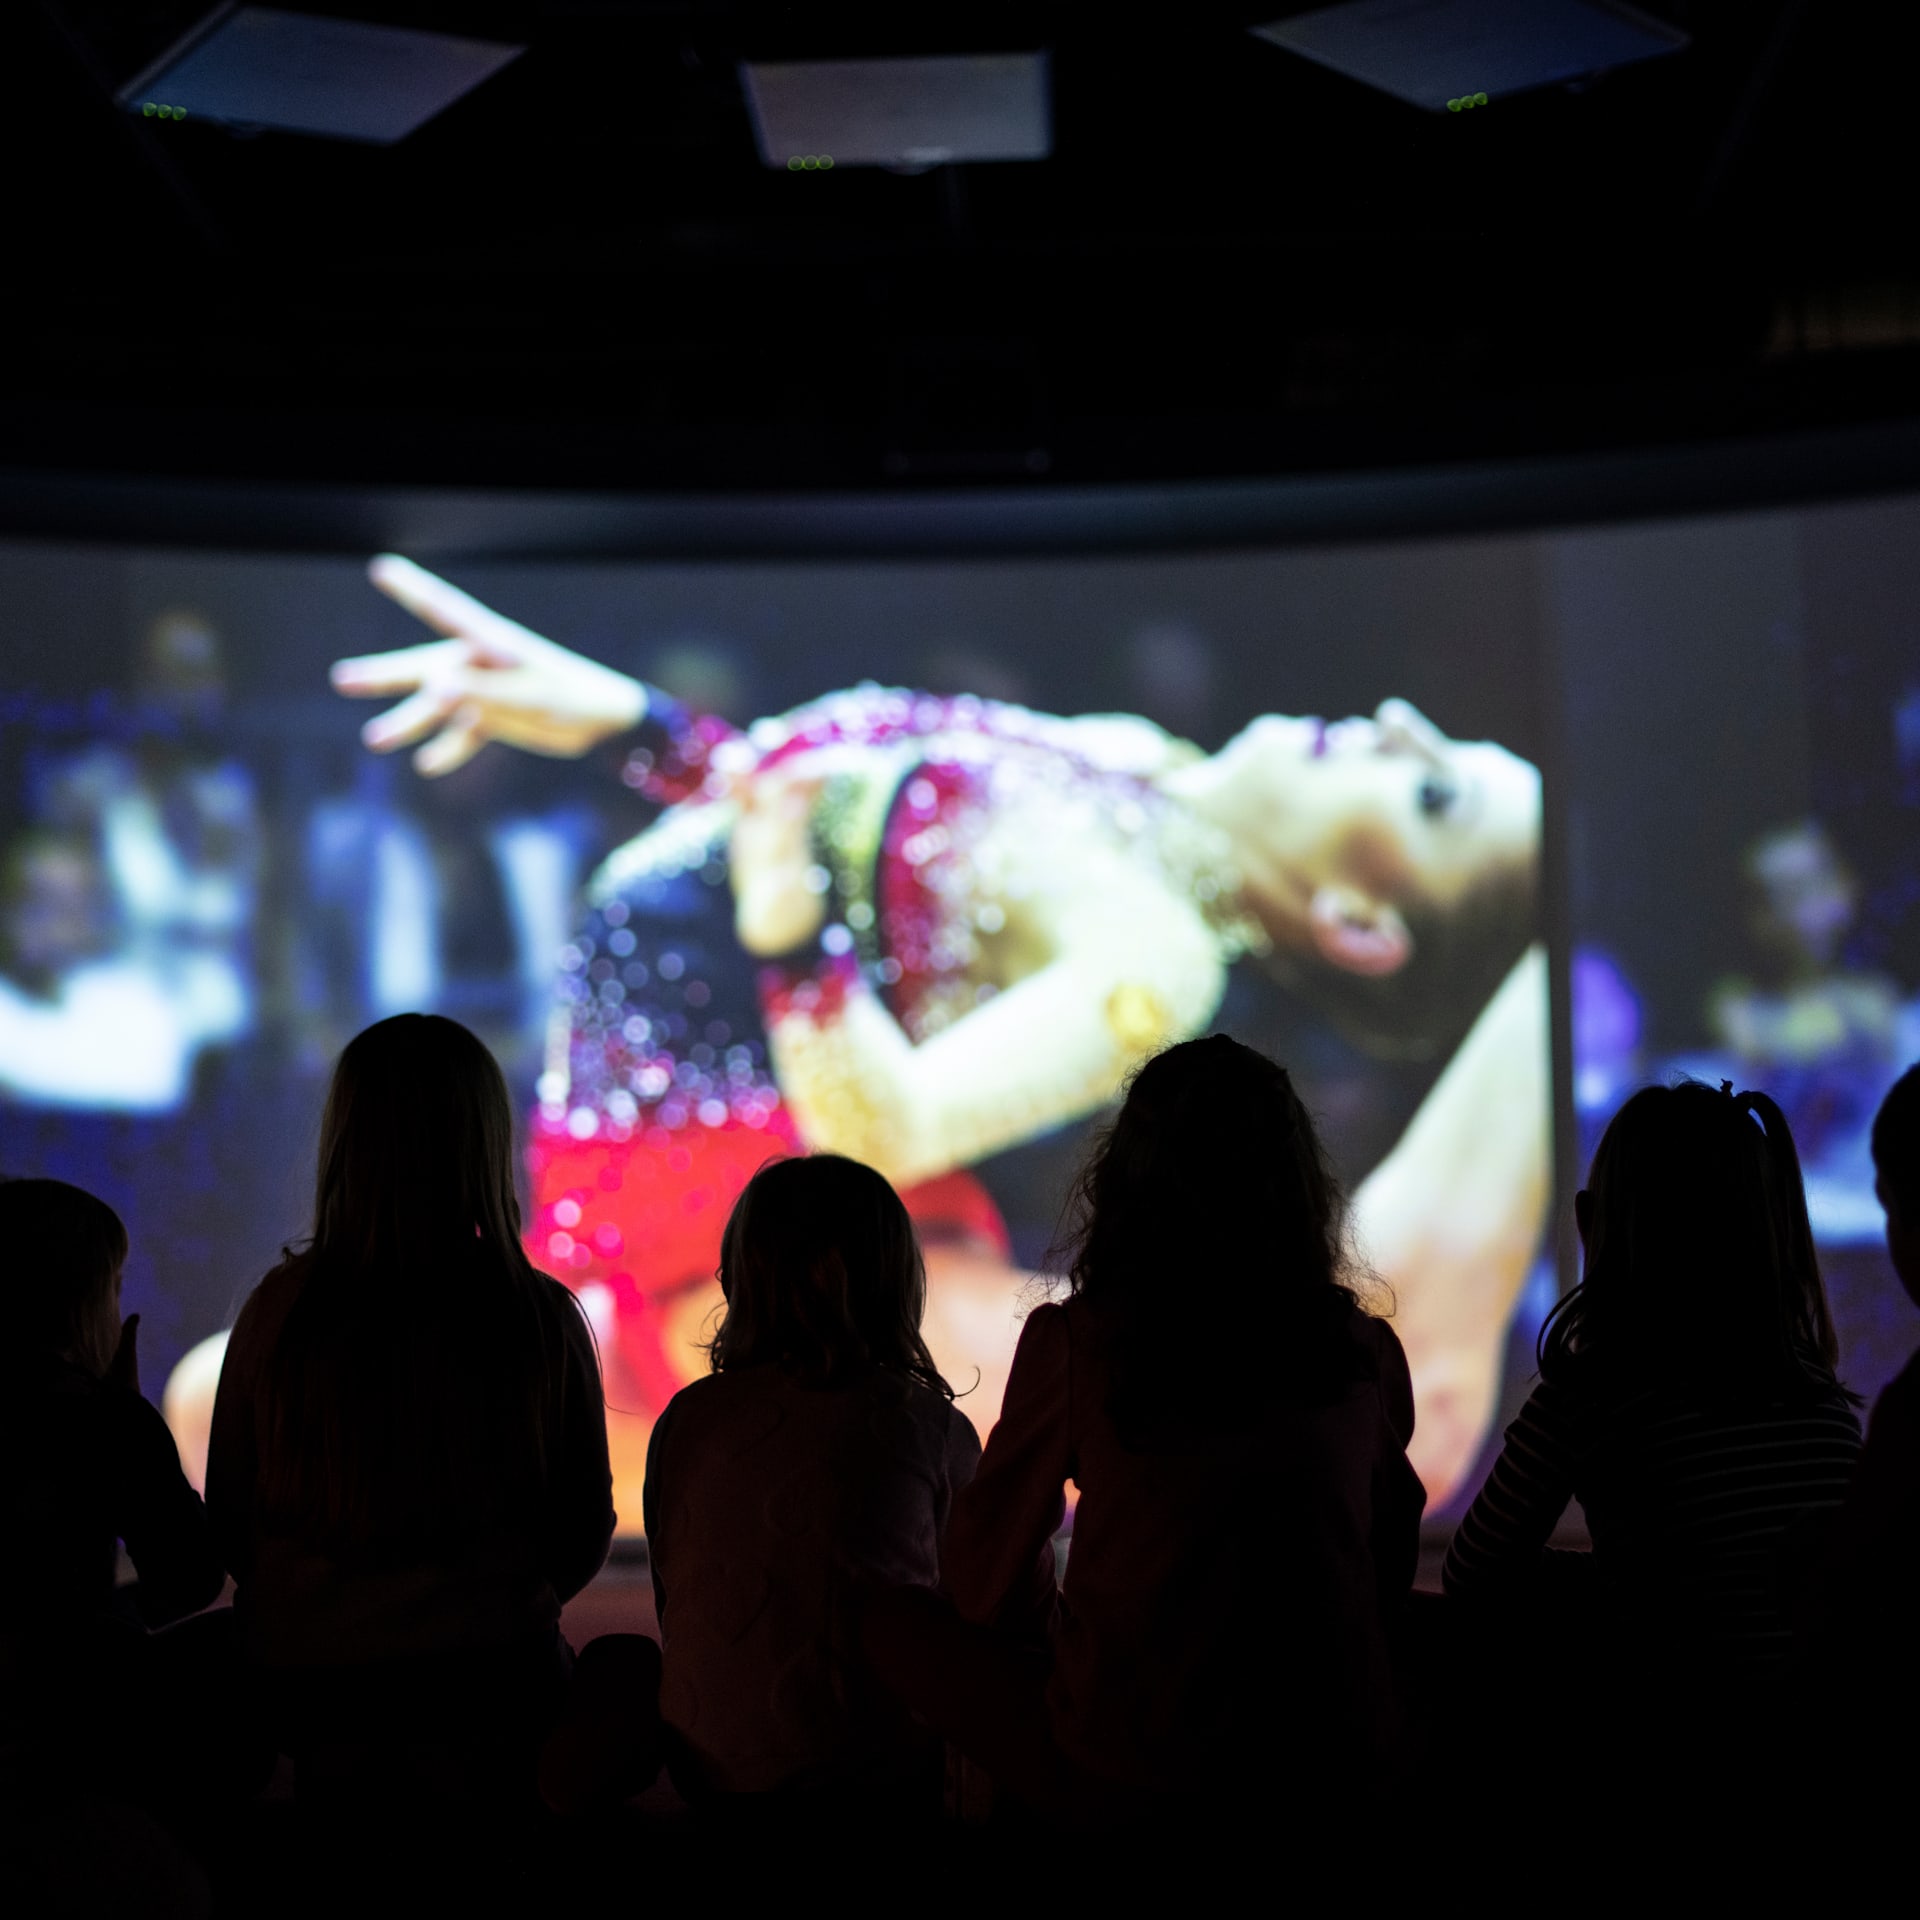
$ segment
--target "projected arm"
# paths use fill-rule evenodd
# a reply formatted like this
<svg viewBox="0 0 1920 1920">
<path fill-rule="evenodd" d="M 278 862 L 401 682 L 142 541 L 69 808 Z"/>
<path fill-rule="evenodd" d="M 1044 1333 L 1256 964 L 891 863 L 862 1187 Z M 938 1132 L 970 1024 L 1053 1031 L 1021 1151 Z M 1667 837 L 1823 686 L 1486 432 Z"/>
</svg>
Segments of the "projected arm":
<svg viewBox="0 0 1920 1920">
<path fill-rule="evenodd" d="M 1392 1151 L 1353 1195 L 1359 1246 L 1397 1295 L 1396 1331 L 1406 1349 L 1421 1410 L 1410 1456 L 1437 1505 L 1470 1466 L 1494 1407 L 1505 1328 L 1535 1254 L 1548 1203 L 1550 1176 L 1550 1037 L 1546 954 L 1536 945 L 1514 966 Z"/>
<path fill-rule="evenodd" d="M 1042 963 L 953 1024 L 915 1046 L 872 989 L 854 980 L 831 1013 L 791 1007 L 770 1009 L 769 1031 L 778 1077 L 809 1145 L 862 1159 L 904 1185 L 974 1162 L 1094 1110 L 1116 1095 L 1129 1071 L 1154 1049 L 1199 1030 L 1219 1003 L 1225 970 L 1215 937 L 1195 909 L 1125 858 L 1090 848 L 1075 863 L 1072 887 L 1024 902 L 1007 916 L 1007 938 L 1032 944 Z"/>
<path fill-rule="evenodd" d="M 368 574 L 374 586 L 446 638 L 408 648 L 336 661 L 330 673 L 335 689 L 352 697 L 405 697 L 362 727 L 362 739 L 371 750 L 384 753 L 421 741 L 412 759 L 420 774 L 437 778 L 465 764 L 491 740 L 552 757 L 578 757 L 605 739 L 638 725 L 647 712 L 647 692 L 639 681 L 572 652 L 485 607 L 455 587 L 399 556 L 385 555 L 372 561 Z"/>
</svg>

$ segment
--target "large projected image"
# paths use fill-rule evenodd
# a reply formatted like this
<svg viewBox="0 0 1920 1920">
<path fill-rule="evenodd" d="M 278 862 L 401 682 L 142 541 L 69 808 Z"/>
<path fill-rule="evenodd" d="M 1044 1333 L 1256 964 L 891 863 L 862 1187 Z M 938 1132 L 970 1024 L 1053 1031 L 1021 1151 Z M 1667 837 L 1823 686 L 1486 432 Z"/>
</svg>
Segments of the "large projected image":
<svg viewBox="0 0 1920 1920">
<path fill-rule="evenodd" d="M 1439 1506 L 1469 1477 L 1499 1405 L 1514 1309 L 1538 1267 L 1549 1180 L 1547 984 L 1539 921 L 1534 575 L 1520 542 L 1388 552 L 873 566 L 458 568 L 459 586 L 406 562 L 330 563 L 14 551 L 12 619 L 39 618 L 6 710 L 10 823 L 0 1033 L 4 1165 L 81 1178 L 123 1205 L 147 1264 L 129 1276 L 183 1357 L 167 1411 L 194 1455 L 233 1304 L 301 1222 L 300 1171 L 327 1056 L 362 1021 L 412 1006 L 462 1017 L 495 1046 L 527 1102 L 530 1252 L 576 1289 L 602 1342 L 622 1512 L 634 1519 L 647 1430 L 669 1394 L 703 1368 L 726 1208 L 769 1154 L 816 1146 L 868 1160 L 902 1188 L 928 1252 L 928 1342 L 979 1424 L 990 1424 L 1073 1165 L 1134 1064 L 1163 1044 L 1220 1025 L 1289 1062 L 1322 1116 L 1352 1193 L 1357 1247 L 1391 1293 L 1420 1396 L 1415 1460 Z M 1169 1365 L 1210 1338 L 1205 1274 L 1168 1273 Z"/>
</svg>

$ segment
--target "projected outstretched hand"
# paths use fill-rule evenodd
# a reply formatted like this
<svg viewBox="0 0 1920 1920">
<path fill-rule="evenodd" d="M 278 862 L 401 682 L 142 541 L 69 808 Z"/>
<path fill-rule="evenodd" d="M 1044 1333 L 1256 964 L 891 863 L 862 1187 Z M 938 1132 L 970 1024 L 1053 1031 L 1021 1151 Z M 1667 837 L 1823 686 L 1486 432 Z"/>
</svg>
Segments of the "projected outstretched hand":
<svg viewBox="0 0 1920 1920">
<path fill-rule="evenodd" d="M 361 738 L 372 751 L 386 753 L 417 743 L 412 763 L 423 777 L 440 777 L 462 766 L 491 740 L 552 757 L 578 757 L 603 740 L 636 725 L 645 712 L 645 693 L 638 681 L 566 649 L 488 608 L 444 580 L 399 556 L 382 555 L 369 564 L 372 585 L 446 638 L 397 650 L 339 660 L 331 667 L 331 684 L 344 695 L 368 698 L 405 697 L 364 725 Z"/>
</svg>

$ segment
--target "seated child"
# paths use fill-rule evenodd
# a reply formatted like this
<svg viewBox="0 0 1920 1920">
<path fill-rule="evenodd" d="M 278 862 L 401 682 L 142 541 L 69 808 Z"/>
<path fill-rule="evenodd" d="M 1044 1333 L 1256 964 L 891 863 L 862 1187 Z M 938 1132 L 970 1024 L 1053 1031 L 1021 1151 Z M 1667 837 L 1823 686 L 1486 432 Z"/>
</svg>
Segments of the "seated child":
<svg viewBox="0 0 1920 1920">
<path fill-rule="evenodd" d="M 823 1155 L 778 1161 L 760 1170 L 737 1201 L 722 1243 L 725 1316 L 710 1346 L 712 1374 L 675 1395 L 653 1432 L 646 1471 L 645 1516 L 664 1650 L 661 1701 L 676 1781 L 690 1797 L 831 1788 L 856 1796 L 938 1794 L 941 1751 L 876 1685 L 860 1652 L 857 1614 L 865 1590 L 885 1585 L 935 1587 L 950 1501 L 976 1468 L 980 1444 L 919 1335 L 926 1286 L 921 1254 L 903 1204 L 881 1175 L 849 1159 Z"/>
<path fill-rule="evenodd" d="M 1835 1372 L 1839 1351 L 1810 1228 L 1798 1158 L 1784 1114 L 1770 1098 L 1688 1082 L 1638 1091 L 1610 1121 L 1575 1209 L 1585 1255 L 1583 1279 L 1553 1311 L 1539 1341 L 1539 1383 L 1508 1432 L 1505 1447 L 1451 1543 L 1443 1574 L 1446 1592 L 1465 1603 L 1521 1602 L 1553 1590 L 1568 1604 L 1568 1575 L 1583 1575 L 1592 1621 L 1582 1641 L 1586 1686 L 1650 1740 L 1648 1713 L 1670 1729 L 1725 1735 L 1777 1709 L 1791 1641 L 1791 1567 L 1795 1540 L 1839 1508 L 1860 1445 L 1857 1415 Z M 1571 1501 L 1585 1509 L 1592 1554 L 1557 1554 L 1547 1542 Z M 1602 1646 L 1623 1677 L 1624 1693 L 1598 1676 Z"/>
<path fill-rule="evenodd" d="M 1864 1737 L 1882 1733 L 1920 1706 L 1920 1656 L 1916 1656 L 1911 1617 L 1920 1583 L 1920 1353 L 1916 1353 L 1874 1404 L 1866 1439 L 1814 1595 L 1812 1663 L 1824 1692 Z M 1913 1067 L 1895 1084 L 1876 1116 L 1872 1136 L 1877 1192 L 1885 1210 L 1887 1248 L 1902 1288 L 1920 1305 L 1920 1067 Z"/>
<path fill-rule="evenodd" d="M 299 1793 L 406 1805 L 426 1791 L 458 1800 L 520 1799 L 567 1678 L 561 1608 L 600 1571 L 615 1525 L 601 1383 L 590 1331 L 573 1295 L 527 1261 L 514 1188 L 513 1109 L 501 1068 L 475 1034 L 441 1015 L 400 1014 L 363 1030 L 337 1060 L 320 1128 L 312 1233 L 251 1294 L 233 1329 L 216 1400 L 208 1460 L 207 1509 L 236 1586 L 234 1611 L 259 1707 L 296 1768 Z"/>
<path fill-rule="evenodd" d="M 137 1315 L 121 1321 L 120 1283 L 129 1237 L 114 1209 L 77 1187 L 50 1178 L 0 1181 L 0 1245 L 7 1249 L 9 1279 L 0 1329 L 0 1362 L 9 1377 L 0 1401 L 10 1472 L 0 1493 L 0 1533 L 7 1541 L 10 1572 L 0 1589 L 0 1694 L 12 1735 L 33 1758 L 34 1786 L 98 1786 L 129 1755 L 117 1749 L 110 1727 L 139 1719 L 145 1632 L 208 1606 L 221 1590 L 222 1574 L 200 1499 L 182 1474 L 175 1445 L 157 1410 L 140 1395 L 136 1361 Z M 116 1588 L 117 1542 L 124 1542 L 140 1579 L 131 1591 Z M 84 1748 L 65 1730 L 88 1727 Z"/>
<path fill-rule="evenodd" d="M 868 1611 L 867 1647 L 887 1682 L 1014 1802 L 1049 1821 L 1128 1828 L 1130 1842 L 1191 1834 L 1324 1833 L 1357 1806 L 1385 1830 L 1403 1740 L 1391 1657 L 1415 1574 L 1424 1491 L 1405 1453 L 1414 1413 L 1407 1359 L 1390 1327 L 1367 1310 L 1345 1239 L 1342 1197 L 1314 1127 L 1285 1070 L 1252 1049 L 1219 1035 L 1170 1047 L 1139 1070 L 1116 1120 L 1090 1153 L 1075 1192 L 1068 1255 L 1072 1298 L 1031 1312 L 977 1479 L 956 1502 L 944 1572 L 951 1608 L 916 1594 L 890 1594 Z M 1070 1556 L 1058 1585 L 1052 1548 L 1069 1480 L 1080 1489 Z M 1167 1308 L 1173 1282 L 1189 1289 L 1183 1311 Z"/>
</svg>

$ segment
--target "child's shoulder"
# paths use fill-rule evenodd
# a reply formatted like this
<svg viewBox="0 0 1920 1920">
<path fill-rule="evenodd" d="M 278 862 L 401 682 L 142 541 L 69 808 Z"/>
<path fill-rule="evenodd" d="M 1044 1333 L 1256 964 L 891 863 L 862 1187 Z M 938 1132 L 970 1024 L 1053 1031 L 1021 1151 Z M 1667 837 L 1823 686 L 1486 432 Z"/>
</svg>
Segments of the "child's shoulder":
<svg viewBox="0 0 1920 1920">
<path fill-rule="evenodd" d="M 734 1368 L 698 1377 L 676 1389 L 657 1419 L 655 1430 L 697 1431 L 750 1416 L 752 1410 L 775 1405 L 783 1396 L 784 1382 L 778 1367 Z"/>
<path fill-rule="evenodd" d="M 103 1400 L 103 1382 L 84 1368 L 64 1358 L 50 1355 L 25 1368 L 12 1397 L 17 1408 L 28 1413 L 27 1425 L 48 1421 L 89 1423 Z"/>
<path fill-rule="evenodd" d="M 241 1308 L 242 1316 L 251 1313 L 255 1318 L 284 1315 L 304 1288 L 313 1264 L 311 1257 L 304 1253 L 290 1253 L 257 1282 Z"/>
<path fill-rule="evenodd" d="M 315 1261 L 310 1252 L 289 1252 L 279 1263 L 267 1271 L 255 1285 L 241 1311 L 252 1309 L 258 1312 L 285 1312 L 304 1289 L 314 1269 Z"/>
<path fill-rule="evenodd" d="M 1894 1445 L 1920 1452 L 1920 1351 L 1916 1351 L 1904 1368 L 1882 1391 L 1873 1408 L 1870 1425 L 1872 1438 L 1880 1446 Z"/>
<path fill-rule="evenodd" d="M 657 1424 L 718 1411 L 744 1398 L 752 1397 L 754 1390 L 748 1380 L 749 1373 L 760 1370 L 736 1370 L 732 1372 L 712 1373 L 700 1376 L 678 1387 L 670 1396 L 661 1411 Z"/>
<path fill-rule="evenodd" d="M 968 1417 L 950 1395 L 918 1379 L 909 1378 L 898 1381 L 898 1392 L 917 1418 L 938 1432 L 944 1433 L 955 1423 L 969 1425 Z"/>
<path fill-rule="evenodd" d="M 1051 1341 L 1077 1344 L 1091 1340 L 1097 1343 L 1117 1330 L 1115 1322 L 1084 1294 L 1073 1293 L 1041 1301 L 1026 1309 L 1021 1318 L 1021 1340 L 1037 1344 Z"/>
</svg>

